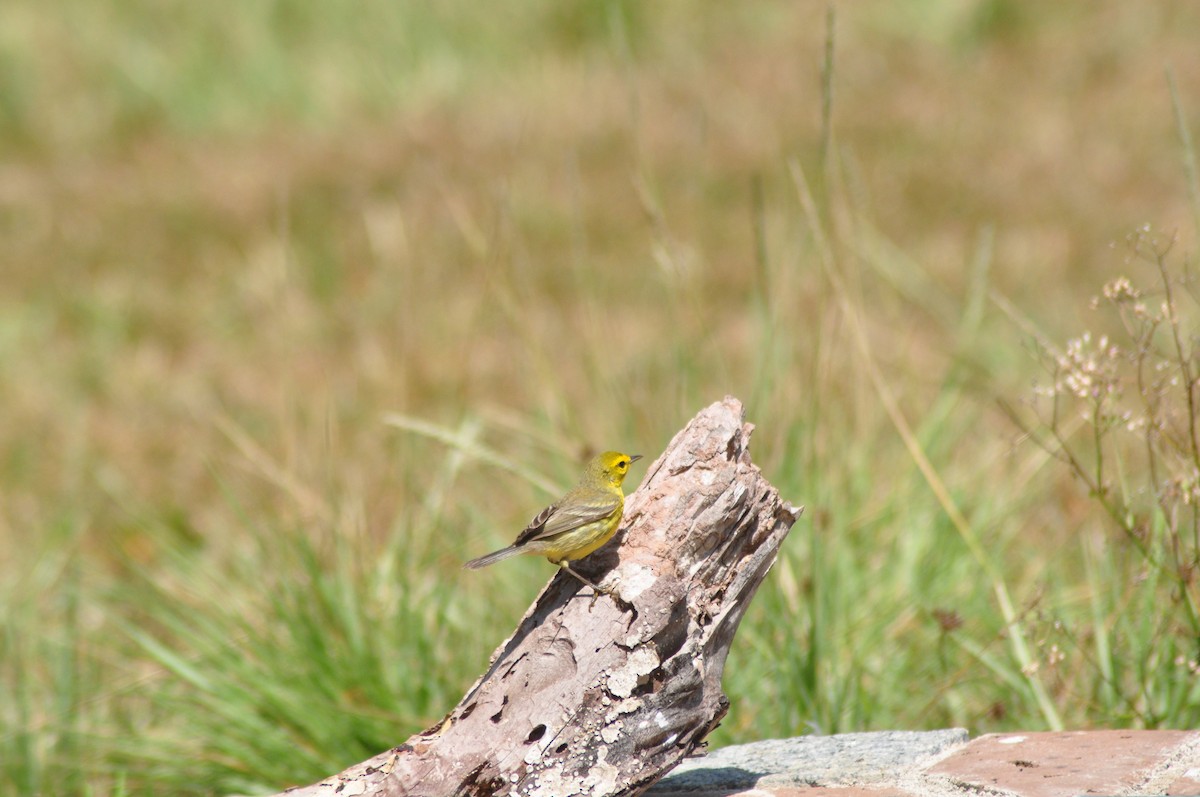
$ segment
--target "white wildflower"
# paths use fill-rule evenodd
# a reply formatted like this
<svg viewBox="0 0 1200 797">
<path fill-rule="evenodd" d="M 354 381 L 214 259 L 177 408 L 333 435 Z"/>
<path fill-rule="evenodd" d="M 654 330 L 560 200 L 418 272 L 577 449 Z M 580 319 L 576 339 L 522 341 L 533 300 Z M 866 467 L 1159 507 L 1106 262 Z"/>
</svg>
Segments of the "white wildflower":
<svg viewBox="0 0 1200 797">
<path fill-rule="evenodd" d="M 1140 293 L 1137 289 L 1133 287 L 1129 279 L 1123 276 L 1106 284 L 1103 289 L 1104 296 L 1109 300 L 1115 302 L 1133 301 L 1140 298 Z"/>
</svg>

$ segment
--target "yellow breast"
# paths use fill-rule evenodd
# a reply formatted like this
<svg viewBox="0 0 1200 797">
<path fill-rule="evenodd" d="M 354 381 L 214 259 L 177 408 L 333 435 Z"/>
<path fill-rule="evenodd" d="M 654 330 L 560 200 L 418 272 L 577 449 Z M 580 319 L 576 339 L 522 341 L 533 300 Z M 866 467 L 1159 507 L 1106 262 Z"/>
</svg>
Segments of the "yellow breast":
<svg viewBox="0 0 1200 797">
<path fill-rule="evenodd" d="M 609 516 L 563 533 L 553 538 L 539 541 L 538 552 L 544 555 L 553 563 L 557 564 L 563 560 L 572 561 L 581 559 L 605 544 L 614 534 L 619 526 L 622 515 L 621 507 Z"/>
</svg>

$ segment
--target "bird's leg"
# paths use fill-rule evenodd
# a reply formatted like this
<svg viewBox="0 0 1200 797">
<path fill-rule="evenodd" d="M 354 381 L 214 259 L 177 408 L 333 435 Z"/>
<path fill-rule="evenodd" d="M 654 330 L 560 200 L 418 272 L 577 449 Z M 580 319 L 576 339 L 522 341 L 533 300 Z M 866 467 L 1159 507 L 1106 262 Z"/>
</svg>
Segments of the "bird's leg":
<svg viewBox="0 0 1200 797">
<path fill-rule="evenodd" d="M 593 606 L 600 594 L 606 594 L 615 599 L 619 599 L 615 592 L 611 589 L 602 587 L 580 574 L 570 567 L 568 560 L 564 559 L 557 563 L 561 568 L 592 589 L 594 593 L 592 603 Z"/>
</svg>

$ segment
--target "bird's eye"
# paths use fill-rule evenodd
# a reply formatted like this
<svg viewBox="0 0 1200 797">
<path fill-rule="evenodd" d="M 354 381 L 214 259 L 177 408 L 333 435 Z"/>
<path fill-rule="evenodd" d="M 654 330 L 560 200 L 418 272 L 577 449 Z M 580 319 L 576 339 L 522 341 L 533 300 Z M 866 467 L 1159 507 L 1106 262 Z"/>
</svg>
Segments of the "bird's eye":
<svg viewBox="0 0 1200 797">
<path fill-rule="evenodd" d="M 627 468 L 629 463 L 627 461 L 622 460 L 618 464 L 619 469 L 623 470 Z"/>
</svg>

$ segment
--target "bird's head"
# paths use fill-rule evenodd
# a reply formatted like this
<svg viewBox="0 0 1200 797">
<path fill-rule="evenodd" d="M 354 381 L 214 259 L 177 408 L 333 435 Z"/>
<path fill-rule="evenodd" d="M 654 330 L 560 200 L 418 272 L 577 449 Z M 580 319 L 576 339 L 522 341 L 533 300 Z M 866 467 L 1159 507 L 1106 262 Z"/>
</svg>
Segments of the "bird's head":
<svg viewBox="0 0 1200 797">
<path fill-rule="evenodd" d="M 587 478 L 605 485 L 620 487 L 629 471 L 631 464 L 642 458 L 642 455 L 631 455 L 613 451 L 609 451 L 601 454 L 592 459 L 587 468 Z"/>
</svg>

